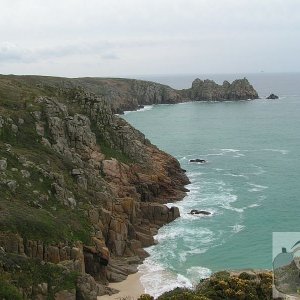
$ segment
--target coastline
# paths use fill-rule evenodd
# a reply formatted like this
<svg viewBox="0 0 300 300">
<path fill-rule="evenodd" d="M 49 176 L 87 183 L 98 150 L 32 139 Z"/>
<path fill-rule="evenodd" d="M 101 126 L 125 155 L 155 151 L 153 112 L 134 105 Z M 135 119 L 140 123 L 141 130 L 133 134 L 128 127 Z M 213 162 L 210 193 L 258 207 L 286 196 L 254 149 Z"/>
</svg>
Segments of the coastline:
<svg viewBox="0 0 300 300">
<path fill-rule="evenodd" d="M 135 300 L 139 298 L 139 296 L 145 293 L 145 290 L 140 280 L 141 274 L 138 272 L 127 276 L 129 277 L 126 278 L 126 279 L 120 282 L 114 283 L 109 283 L 108 287 L 113 288 L 119 290 L 119 292 L 115 294 L 111 295 L 107 295 L 99 296 L 98 295 L 97 300 L 112 300 L 125 298 L 128 300 Z"/>
</svg>

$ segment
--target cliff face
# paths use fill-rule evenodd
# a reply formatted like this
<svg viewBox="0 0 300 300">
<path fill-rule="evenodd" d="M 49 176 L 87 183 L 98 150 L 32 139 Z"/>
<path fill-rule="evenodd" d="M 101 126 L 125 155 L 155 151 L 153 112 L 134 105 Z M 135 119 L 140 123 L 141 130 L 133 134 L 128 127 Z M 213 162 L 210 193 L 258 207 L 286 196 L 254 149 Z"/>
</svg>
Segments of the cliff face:
<svg viewBox="0 0 300 300">
<path fill-rule="evenodd" d="M 122 119 L 114 115 L 110 104 L 106 99 L 74 85 L 68 80 L 60 79 L 59 84 L 45 78 L 37 82 L 37 78 L 10 78 L 0 79 L 0 261 L 0 281 L 9 285 L 12 281 L 17 288 L 16 293 L 22 293 L 24 297 L 44 299 L 48 297 L 67 297 L 60 294 L 67 291 L 72 300 L 78 293 L 82 299 L 96 299 L 96 295 L 115 292 L 104 286 L 109 281 L 119 281 L 125 279 L 128 274 L 136 271 L 136 266 L 147 254 L 142 248 L 154 244 L 153 236 L 162 225 L 172 221 L 180 215 L 177 208 L 167 208 L 163 203 L 182 199 L 186 191 L 184 187 L 188 180 L 176 159 L 161 151 L 149 142 L 142 133 L 135 129 Z M 56 274 L 49 263 L 55 263 L 60 269 L 63 283 L 67 277 L 72 281 L 68 287 L 62 286 L 52 280 Z M 35 277 L 30 274 L 35 267 L 53 275 L 46 278 L 42 275 Z M 17 279 L 24 273 L 31 279 L 23 283 Z M 13 271 L 14 265 L 17 271 Z"/>
</svg>

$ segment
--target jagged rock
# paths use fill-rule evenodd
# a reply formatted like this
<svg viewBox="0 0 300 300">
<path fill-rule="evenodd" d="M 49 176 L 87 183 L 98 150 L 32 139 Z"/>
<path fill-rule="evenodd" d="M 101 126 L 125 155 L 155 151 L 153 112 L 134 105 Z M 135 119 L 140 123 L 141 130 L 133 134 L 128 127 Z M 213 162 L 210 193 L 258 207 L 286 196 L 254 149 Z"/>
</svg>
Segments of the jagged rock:
<svg viewBox="0 0 300 300">
<path fill-rule="evenodd" d="M 43 137 L 45 135 L 45 131 L 44 124 L 43 122 L 36 122 L 35 125 L 36 131 L 38 135 Z"/>
<path fill-rule="evenodd" d="M 48 285 L 45 281 L 44 283 L 41 283 L 36 286 L 33 286 L 32 291 L 34 295 L 37 295 L 36 298 L 41 299 L 47 299 L 48 289 Z"/>
<path fill-rule="evenodd" d="M 21 175 L 22 173 L 23 178 L 29 178 L 30 176 L 30 172 L 27 170 L 21 170 Z"/>
<path fill-rule="evenodd" d="M 8 180 L 6 183 L 6 184 L 11 191 L 15 192 L 15 191 L 17 187 L 17 182 L 14 180 Z"/>
<path fill-rule="evenodd" d="M 18 120 L 18 124 L 21 125 L 25 124 L 24 123 L 24 119 L 20 118 Z"/>
<path fill-rule="evenodd" d="M 193 81 L 191 89 L 183 90 L 183 94 L 193 100 L 199 100 L 197 101 L 206 100 L 220 101 L 229 100 L 238 100 L 257 99 L 258 95 L 253 87 L 246 78 L 233 81 L 231 84 L 227 81 L 223 81 L 223 85 L 217 85 L 214 81 L 210 80 L 205 80 L 203 81 L 198 78 Z"/>
<path fill-rule="evenodd" d="M 97 283 L 91 275 L 86 274 L 79 277 L 77 281 L 77 295 L 78 299 L 87 300 L 97 300 L 97 296 L 99 296 L 107 294 L 111 295 L 117 293 L 118 291 L 114 289 L 108 287 L 101 284 Z"/>
<path fill-rule="evenodd" d="M 17 125 L 13 124 L 11 125 L 11 129 L 14 134 L 18 133 L 18 129 L 19 130 Z"/>
<path fill-rule="evenodd" d="M 40 111 L 35 111 L 31 113 L 33 114 L 31 115 L 36 119 L 34 120 L 40 121 L 41 119 L 42 112 Z"/>
<path fill-rule="evenodd" d="M 0 247 L 2 247 L 5 252 L 17 254 L 24 255 L 24 249 L 23 240 L 18 234 L 1 232 L 0 230 Z"/>
<path fill-rule="evenodd" d="M 83 170 L 79 169 L 72 169 L 71 174 L 74 176 L 79 176 L 83 174 L 84 173 Z"/>
<path fill-rule="evenodd" d="M 7 168 L 7 160 L 5 159 L 1 159 L 0 162 L 0 171 L 5 171 Z"/>
<path fill-rule="evenodd" d="M 159 225 L 168 223 L 174 220 L 180 216 L 179 210 L 178 207 L 173 207 L 169 208 L 166 206 L 161 204 L 155 203 L 141 203 L 141 210 L 143 214 L 143 217 L 153 223 Z"/>
<path fill-rule="evenodd" d="M 265 99 L 277 99 L 280 98 L 276 95 L 272 93 Z"/>
</svg>

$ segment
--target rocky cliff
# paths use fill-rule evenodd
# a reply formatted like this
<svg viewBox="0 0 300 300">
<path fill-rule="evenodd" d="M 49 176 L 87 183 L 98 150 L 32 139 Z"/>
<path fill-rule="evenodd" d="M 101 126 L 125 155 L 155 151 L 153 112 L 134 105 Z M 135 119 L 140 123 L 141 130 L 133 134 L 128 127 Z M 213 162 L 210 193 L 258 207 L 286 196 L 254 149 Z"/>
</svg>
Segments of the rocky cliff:
<svg viewBox="0 0 300 300">
<path fill-rule="evenodd" d="M 257 99 L 258 95 L 256 91 L 246 78 L 234 80 L 232 83 L 225 81 L 220 85 L 211 80 L 201 80 L 198 78 L 193 81 L 191 88 L 182 90 L 177 90 L 165 85 L 152 82 L 139 80 L 119 79 L 80 78 L 82 79 L 76 79 L 76 83 L 88 87 L 91 91 L 97 94 L 102 93 L 111 104 L 114 112 L 121 113 L 125 110 L 135 110 L 141 106 L 145 105 L 160 104 L 171 104 L 189 101 L 215 101 L 240 100 Z M 101 85 L 102 89 L 98 89 Z"/>
<path fill-rule="evenodd" d="M 75 80 L 71 79 L 29 76 L 0 76 L 0 294 L 15 299 L 96 299 L 96 296 L 115 292 L 106 286 L 108 281 L 121 281 L 129 274 L 136 271 L 136 267 L 148 254 L 142 249 L 155 243 L 153 236 L 162 225 L 172 221 L 180 215 L 176 207 L 169 208 L 162 204 L 184 198 L 186 191 L 185 186 L 188 180 L 176 159 L 161 151 L 147 140 L 143 134 L 114 114 L 115 109 L 108 97 L 91 92 L 92 88 L 85 88 Z M 152 101 L 163 101 L 168 98 L 160 98 L 156 86 L 149 88 Z M 143 99 L 143 92 L 133 81 L 131 89 L 136 89 L 137 99 Z M 167 92 L 169 99 L 180 99 L 171 91 Z"/>
<path fill-rule="evenodd" d="M 231 83 L 225 81 L 221 86 L 211 80 L 205 80 L 195 79 L 192 84 L 191 88 L 182 90 L 177 90 L 165 85 L 153 82 L 132 79 L 104 78 L 74 78 L 76 79 L 39 76 L 8 76 L 0 75 L 1 82 L 19 82 L 21 85 L 18 89 L 21 98 L 28 94 L 43 90 L 44 94 L 52 96 L 64 91 L 66 89 L 75 91 L 82 90 L 93 94 L 109 103 L 113 113 L 122 113 L 127 110 L 135 110 L 144 105 L 161 104 L 171 104 L 189 101 L 215 101 L 255 99 L 259 96 L 256 91 L 246 78 L 236 80 Z M 6 96 L 4 92 L 7 87 L 1 85 L 4 89 L 2 95 L 4 100 Z"/>
<path fill-rule="evenodd" d="M 110 281 L 121 281 L 129 274 L 135 272 L 137 265 L 148 255 L 143 248 L 155 243 L 153 238 L 159 227 L 179 217 L 179 209 L 166 207 L 164 203 L 182 199 L 186 192 L 185 186 L 188 180 L 176 159 L 161 151 L 147 140 L 144 135 L 114 113 L 137 109 L 141 105 L 179 102 L 193 100 L 219 100 L 256 98 L 257 94 L 246 79 L 234 81 L 231 85 L 226 82 L 220 86 L 211 81 L 195 80 L 191 89 L 179 91 L 158 83 L 125 79 L 79 78 L 75 79 L 35 76 L 0 76 L 0 297 L 15 299 L 96 299 L 96 296 L 114 292 L 105 285 Z"/>
</svg>

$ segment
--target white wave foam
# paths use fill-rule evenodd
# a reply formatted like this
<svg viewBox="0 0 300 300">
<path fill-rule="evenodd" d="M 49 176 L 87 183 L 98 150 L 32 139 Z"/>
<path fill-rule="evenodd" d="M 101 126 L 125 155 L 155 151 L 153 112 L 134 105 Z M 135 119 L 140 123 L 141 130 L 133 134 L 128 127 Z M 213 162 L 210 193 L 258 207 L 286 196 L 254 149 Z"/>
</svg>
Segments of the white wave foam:
<svg viewBox="0 0 300 300">
<path fill-rule="evenodd" d="M 281 153 L 281 154 L 285 155 L 289 153 L 289 150 L 281 149 L 261 149 L 264 151 L 268 151 Z"/>
<path fill-rule="evenodd" d="M 237 158 L 242 157 L 244 157 L 246 155 L 241 153 L 236 153 L 233 157 Z"/>
<path fill-rule="evenodd" d="M 244 230 L 245 226 L 240 224 L 236 224 L 232 226 L 228 226 L 232 228 L 232 232 L 237 233 L 243 230 Z"/>
<path fill-rule="evenodd" d="M 188 177 L 191 178 L 197 177 L 202 175 L 205 173 L 194 171 L 196 172 L 188 172 Z"/>
<path fill-rule="evenodd" d="M 225 152 L 231 153 L 230 152 L 236 153 L 234 152 L 240 152 L 240 150 L 236 149 L 224 148 L 226 149 L 219 149 L 221 150 Z"/>
<path fill-rule="evenodd" d="M 261 175 L 267 172 L 265 170 L 263 167 L 252 164 L 250 166 L 257 169 L 257 172 L 253 171 L 255 172 L 243 173 L 245 175 L 257 175 L 255 176 Z"/>
<path fill-rule="evenodd" d="M 195 266 L 188 269 L 187 270 L 187 276 L 192 279 L 191 280 L 193 284 L 198 284 L 201 279 L 208 278 L 212 273 L 210 269 L 204 267 L 196 266 Z"/>
<path fill-rule="evenodd" d="M 124 111 L 124 115 L 126 115 L 130 113 L 137 112 L 142 112 L 147 111 L 153 109 L 154 105 L 146 105 L 142 108 L 138 109 L 134 111 Z"/>
<path fill-rule="evenodd" d="M 252 183 L 248 182 L 246 183 L 252 187 L 253 188 L 249 188 L 248 191 L 251 192 L 259 192 L 264 190 L 268 188 L 268 186 L 265 186 Z"/>
<path fill-rule="evenodd" d="M 201 238 L 201 240 L 203 244 L 211 242 L 213 238 L 214 234 L 212 231 L 207 228 L 202 227 L 200 228 L 186 228 L 185 226 L 181 226 L 172 231 L 168 230 L 168 227 L 165 227 L 161 228 L 155 238 L 159 243 L 161 243 L 166 240 L 168 241 L 173 240 L 177 240 L 180 238 L 186 239 L 186 240 L 190 238 L 194 240 L 197 236 L 197 238 Z M 179 222 L 179 218 L 178 221 L 176 222 Z"/>
<path fill-rule="evenodd" d="M 248 208 L 253 208 L 261 206 L 259 205 L 261 204 L 255 203 L 250 205 L 249 204 Z"/>
<path fill-rule="evenodd" d="M 139 266 L 139 271 L 141 274 L 141 279 L 140 277 L 141 282 L 145 289 L 145 292 L 151 295 L 156 298 L 160 295 L 177 287 L 183 287 L 192 288 L 193 286 L 190 280 L 181 274 L 175 274 L 171 272 L 166 270 L 161 266 L 157 264 L 150 259 L 147 258 L 142 265 Z"/>
<path fill-rule="evenodd" d="M 205 156 L 222 156 L 226 153 L 222 152 L 220 153 L 210 153 Z"/>
<path fill-rule="evenodd" d="M 238 177 L 242 177 L 248 179 L 248 176 L 247 176 L 243 174 L 237 174 L 229 173 L 225 173 L 224 176 Z"/>
</svg>

